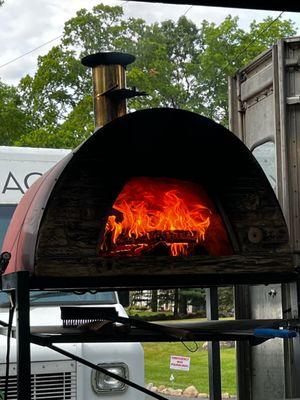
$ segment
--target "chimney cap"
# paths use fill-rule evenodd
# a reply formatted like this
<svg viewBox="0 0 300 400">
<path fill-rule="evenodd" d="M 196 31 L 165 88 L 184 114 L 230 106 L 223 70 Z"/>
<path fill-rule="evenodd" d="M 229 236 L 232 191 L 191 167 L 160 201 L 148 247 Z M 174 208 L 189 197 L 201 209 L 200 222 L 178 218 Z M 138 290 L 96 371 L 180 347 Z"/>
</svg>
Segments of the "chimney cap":
<svg viewBox="0 0 300 400">
<path fill-rule="evenodd" d="M 91 67 L 95 67 L 99 65 L 122 65 L 125 69 L 128 64 L 130 64 L 135 61 L 135 56 L 132 55 L 128 53 L 116 52 L 101 52 L 93 54 L 92 54 L 82 58 L 81 62 L 84 66 Z"/>
</svg>

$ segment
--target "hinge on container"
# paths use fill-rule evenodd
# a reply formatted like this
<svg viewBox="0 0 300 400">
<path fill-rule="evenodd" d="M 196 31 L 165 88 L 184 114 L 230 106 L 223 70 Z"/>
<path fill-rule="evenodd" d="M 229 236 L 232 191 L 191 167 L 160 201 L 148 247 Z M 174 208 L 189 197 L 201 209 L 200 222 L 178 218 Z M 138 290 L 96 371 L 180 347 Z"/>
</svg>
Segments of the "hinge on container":
<svg viewBox="0 0 300 400">
<path fill-rule="evenodd" d="M 246 81 L 247 80 L 247 76 L 246 72 L 242 72 L 240 75 L 240 83 L 242 83 Z"/>
<path fill-rule="evenodd" d="M 299 104 L 300 102 L 300 93 L 299 95 L 288 97 L 286 99 L 286 103 L 289 105 Z"/>
<path fill-rule="evenodd" d="M 239 102 L 238 112 L 240 113 L 244 113 L 246 111 L 247 107 L 247 103 L 245 102 Z"/>
</svg>

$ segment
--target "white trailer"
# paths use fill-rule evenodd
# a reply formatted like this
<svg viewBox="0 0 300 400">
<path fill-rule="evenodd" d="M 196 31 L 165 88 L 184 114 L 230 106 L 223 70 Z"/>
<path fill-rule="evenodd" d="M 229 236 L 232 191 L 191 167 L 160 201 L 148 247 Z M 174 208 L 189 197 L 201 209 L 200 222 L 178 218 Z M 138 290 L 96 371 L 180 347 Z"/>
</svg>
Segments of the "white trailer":
<svg viewBox="0 0 300 400">
<path fill-rule="evenodd" d="M 144 399 L 144 394 L 100 373 L 94 371 L 47 348 L 31 345 L 31 351 L 32 399 L 79 400 L 95 400 L 106 396 L 111 400 L 140 400 Z M 71 151 L 70 150 L 11 147 L 0 146 L 0 249 L 7 228 L 15 208 L 25 192 L 35 180 Z M 95 364 L 98 364 L 114 373 L 125 377 L 143 386 L 144 382 L 144 357 L 141 343 L 75 343 L 59 345 L 64 349 Z M 126 312 L 120 303 L 116 292 L 77 294 L 79 293 L 53 291 L 49 292 L 33 291 L 30 296 L 31 300 L 30 322 L 33 326 L 58 325 L 62 323 L 60 317 L 60 305 L 67 305 L 107 307 L 113 307 L 120 316 L 127 317 Z M 11 349 L 8 400 L 17 400 L 16 340 L 11 339 Z M 5 387 L 6 351 L 6 337 L 0 335 L 0 399 Z M 8 322 L 9 303 L 7 294 L 0 291 L 0 321 Z"/>
</svg>

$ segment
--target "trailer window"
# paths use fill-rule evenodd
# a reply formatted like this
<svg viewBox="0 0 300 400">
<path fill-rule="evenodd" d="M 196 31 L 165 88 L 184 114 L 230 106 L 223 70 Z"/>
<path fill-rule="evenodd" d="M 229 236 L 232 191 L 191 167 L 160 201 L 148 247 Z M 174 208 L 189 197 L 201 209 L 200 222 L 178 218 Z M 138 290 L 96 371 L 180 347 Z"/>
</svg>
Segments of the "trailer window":
<svg viewBox="0 0 300 400">
<path fill-rule="evenodd" d="M 112 304 L 116 303 L 116 297 L 114 292 L 97 292 L 95 293 L 87 291 L 82 293 L 78 292 L 51 291 L 32 291 L 30 295 L 30 301 L 31 305 L 42 305 L 49 304 L 47 305 L 73 304 Z"/>
<path fill-rule="evenodd" d="M 276 163 L 275 146 L 274 142 L 269 141 L 255 147 L 252 152 L 254 156 L 262 168 L 270 183 L 275 193 L 277 189 L 277 178 Z"/>
<path fill-rule="evenodd" d="M 76 304 L 80 305 L 97 304 L 116 304 L 117 302 L 116 296 L 115 292 L 101 292 L 97 293 L 87 292 L 83 293 L 75 292 L 51 291 L 32 291 L 30 294 L 30 302 L 31 306 L 43 306 L 66 305 L 72 305 Z M 0 308 L 5 308 L 9 307 L 9 301 L 7 293 L 0 292 Z"/>
<path fill-rule="evenodd" d="M 3 242 L 6 232 L 7 229 L 11 219 L 16 207 L 16 205 L 2 205 L 4 204 L 0 205 L 0 249 L 1 251 Z"/>
</svg>

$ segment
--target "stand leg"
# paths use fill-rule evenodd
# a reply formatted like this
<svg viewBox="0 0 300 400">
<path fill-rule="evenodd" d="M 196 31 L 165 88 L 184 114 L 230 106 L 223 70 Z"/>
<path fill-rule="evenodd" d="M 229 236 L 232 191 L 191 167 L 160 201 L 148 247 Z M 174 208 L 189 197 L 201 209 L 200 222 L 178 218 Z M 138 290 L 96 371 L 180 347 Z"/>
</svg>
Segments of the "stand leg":
<svg viewBox="0 0 300 400">
<path fill-rule="evenodd" d="M 237 400 L 251 400 L 252 396 L 251 391 L 252 384 L 251 379 L 251 371 L 252 367 L 251 354 L 251 347 L 248 341 L 237 341 L 236 344 L 237 380 Z M 250 290 L 248 285 L 236 285 L 234 290 L 235 304 L 235 317 L 238 321 L 238 319 L 251 319 L 250 300 Z"/>
<path fill-rule="evenodd" d="M 30 321 L 29 316 L 30 312 L 29 289 L 29 273 L 26 271 L 22 271 L 15 274 L 16 282 L 15 288 L 16 294 L 16 322 L 17 344 L 17 386 L 18 400 L 31 400 L 31 369 L 30 346 Z"/>
<path fill-rule="evenodd" d="M 221 379 L 220 356 L 220 346 L 218 341 L 208 341 L 208 355 L 209 377 L 209 396 L 210 400 L 222 400 L 221 389 Z M 208 320 L 218 320 L 218 294 L 217 287 L 214 287 L 206 289 L 206 311 Z"/>
</svg>

